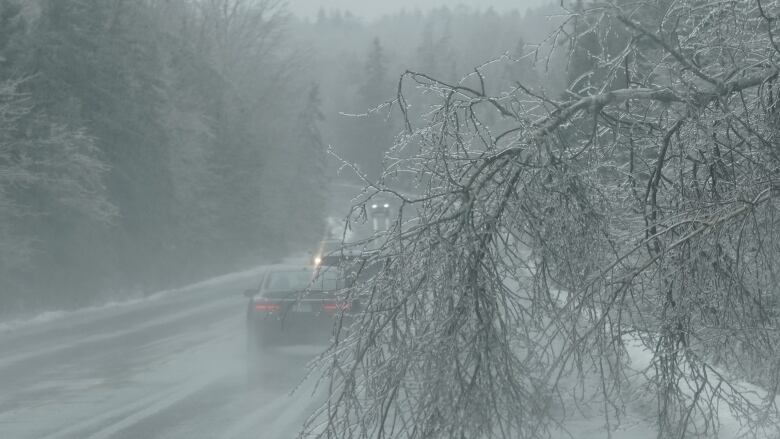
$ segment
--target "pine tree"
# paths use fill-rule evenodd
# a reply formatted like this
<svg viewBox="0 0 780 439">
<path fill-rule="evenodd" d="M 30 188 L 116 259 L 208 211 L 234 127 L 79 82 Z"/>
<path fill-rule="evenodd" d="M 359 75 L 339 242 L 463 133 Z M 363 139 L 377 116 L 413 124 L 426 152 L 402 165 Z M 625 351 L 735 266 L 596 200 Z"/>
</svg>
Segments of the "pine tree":
<svg viewBox="0 0 780 439">
<path fill-rule="evenodd" d="M 319 125 L 326 120 L 321 108 L 322 104 L 319 85 L 314 82 L 309 88 L 303 107 L 298 117 L 297 129 L 298 149 L 299 153 L 296 158 L 298 162 L 298 177 L 295 182 L 304 196 L 297 209 L 299 222 L 296 230 L 303 232 L 298 238 L 300 245 L 304 247 L 320 239 L 325 226 L 325 221 L 329 200 L 329 182 L 327 176 L 327 159 L 326 148 Z"/>
<path fill-rule="evenodd" d="M 369 107 L 377 106 L 388 98 L 387 88 L 388 80 L 386 61 L 383 48 L 378 37 L 372 39 L 364 69 L 363 82 L 360 88 L 359 93 L 363 104 Z"/>
</svg>

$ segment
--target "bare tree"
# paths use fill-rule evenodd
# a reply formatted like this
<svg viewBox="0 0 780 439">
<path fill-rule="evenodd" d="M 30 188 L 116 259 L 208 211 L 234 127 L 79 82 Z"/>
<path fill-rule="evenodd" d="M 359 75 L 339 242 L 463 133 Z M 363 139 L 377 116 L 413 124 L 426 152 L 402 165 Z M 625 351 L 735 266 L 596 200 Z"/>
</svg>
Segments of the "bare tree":
<svg viewBox="0 0 780 439">
<path fill-rule="evenodd" d="M 563 423 L 574 409 L 600 403 L 607 433 L 617 427 L 626 411 L 647 406 L 650 394 L 659 437 L 712 436 L 726 412 L 742 420 L 746 434 L 780 433 L 775 397 L 780 370 L 777 277 L 780 273 L 778 75 L 778 3 L 755 0 L 720 2 L 685 0 L 673 2 L 604 3 L 571 12 L 571 19 L 544 43 L 550 60 L 569 57 L 583 36 L 599 49 L 586 52 L 594 67 L 574 80 L 564 96 L 552 96 L 521 83 L 502 94 L 489 96 L 481 68 L 454 84 L 417 72 L 406 72 L 399 81 L 397 105 L 406 115 L 405 91 L 411 86 L 439 95 L 439 104 L 421 121 L 406 119 L 406 130 L 390 154 L 386 178 L 368 186 L 366 197 L 393 195 L 401 206 L 394 228 L 366 263 L 382 267 L 371 280 L 349 291 L 365 305 L 354 328 L 323 356 L 331 396 L 310 425 L 321 437 L 358 438 L 406 437 L 410 438 L 541 437 Z M 419 197 L 396 192 L 387 181 L 399 172 L 417 175 Z M 766 392 L 753 394 L 743 380 L 761 384 Z M 490 111 L 503 117 L 493 126 L 483 123 Z M 639 382 L 635 373 L 644 374 L 644 389 L 631 389 Z"/>
<path fill-rule="evenodd" d="M 201 22 L 201 39 L 200 46 L 210 49 L 219 69 L 234 74 L 245 74 L 258 66 L 257 62 L 269 57 L 275 57 L 285 36 L 283 26 L 287 19 L 287 13 L 281 0 L 203 0 L 198 3 Z"/>
</svg>

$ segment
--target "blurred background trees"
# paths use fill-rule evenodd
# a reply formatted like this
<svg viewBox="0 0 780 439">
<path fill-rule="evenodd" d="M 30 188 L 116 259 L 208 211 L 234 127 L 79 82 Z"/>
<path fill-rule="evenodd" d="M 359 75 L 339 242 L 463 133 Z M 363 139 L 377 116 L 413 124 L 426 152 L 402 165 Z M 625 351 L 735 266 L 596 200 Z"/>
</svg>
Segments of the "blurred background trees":
<svg viewBox="0 0 780 439">
<path fill-rule="evenodd" d="M 290 16 L 278 0 L 142 0 L 0 0 L 0 316 L 53 308 L 66 308 L 144 293 L 249 266 L 315 245 L 325 232 L 326 217 L 335 213 L 328 184 L 355 178 L 347 172 L 337 175 L 338 163 L 326 153 L 328 146 L 371 178 L 380 176 L 382 158 L 402 128 L 399 117 L 382 104 L 395 97 L 398 77 L 407 68 L 431 68 L 453 77 L 511 49 L 542 32 L 538 20 L 515 13 L 502 15 L 461 9 L 399 14 L 365 24 L 347 12 L 323 10 L 313 22 Z M 483 38 L 485 25 L 492 25 L 491 38 Z"/>
</svg>

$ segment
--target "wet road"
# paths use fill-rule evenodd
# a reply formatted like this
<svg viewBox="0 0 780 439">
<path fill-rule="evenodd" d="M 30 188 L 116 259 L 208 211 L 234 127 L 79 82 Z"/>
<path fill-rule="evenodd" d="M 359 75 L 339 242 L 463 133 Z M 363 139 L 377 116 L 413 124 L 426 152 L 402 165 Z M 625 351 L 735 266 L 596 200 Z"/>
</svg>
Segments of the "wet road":
<svg viewBox="0 0 780 439">
<path fill-rule="evenodd" d="M 191 438 L 296 438 L 303 423 L 322 401 L 322 392 L 315 388 L 314 378 L 306 379 L 307 364 L 322 348 L 317 346 L 299 346 L 278 351 L 267 359 L 263 374 L 248 380 L 245 364 L 244 301 L 240 291 L 256 283 L 261 269 L 217 279 L 179 291 L 134 303 L 66 314 L 54 320 L 23 325 L 0 333 L 0 439 Z"/>
<path fill-rule="evenodd" d="M 241 292 L 257 283 L 265 268 L 221 277 L 177 291 L 169 292 L 135 302 L 80 311 L 16 325 L 0 322 L 0 439 L 250 439 L 281 439 L 298 437 L 304 422 L 323 402 L 325 389 L 316 387 L 316 375 L 307 379 L 307 366 L 324 347 L 320 346 L 297 346 L 280 349 L 264 359 L 262 371 L 247 377 L 244 316 L 246 301 Z M 653 422 L 652 408 L 636 406 L 633 402 L 611 437 L 638 439 L 657 437 Z M 579 407 L 580 415 L 572 417 L 565 425 L 568 432 L 552 435 L 558 437 L 601 438 L 606 437 L 603 416 Z M 723 437 L 737 436 L 738 424 L 730 420 L 722 429 Z M 639 359 L 647 357 L 645 353 L 634 350 L 631 355 Z"/>
</svg>

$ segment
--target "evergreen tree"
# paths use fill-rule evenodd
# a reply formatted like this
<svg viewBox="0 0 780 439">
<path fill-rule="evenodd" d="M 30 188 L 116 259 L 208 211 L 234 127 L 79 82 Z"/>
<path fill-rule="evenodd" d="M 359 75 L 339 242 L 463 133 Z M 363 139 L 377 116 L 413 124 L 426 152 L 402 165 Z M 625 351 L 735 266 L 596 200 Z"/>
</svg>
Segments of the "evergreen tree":
<svg viewBox="0 0 780 439">
<path fill-rule="evenodd" d="M 388 82 L 387 63 L 382 45 L 378 37 L 375 37 L 371 42 L 365 64 L 363 77 L 364 81 L 360 88 L 359 92 L 363 103 L 369 106 L 376 106 L 387 100 L 388 96 L 387 89 Z"/>
<path fill-rule="evenodd" d="M 389 121 L 387 109 L 383 104 L 392 99 L 392 89 L 388 77 L 384 50 L 379 38 L 375 37 L 371 42 L 364 67 L 364 72 L 358 94 L 359 99 L 358 105 L 361 112 L 365 112 L 364 116 L 355 118 L 352 123 L 355 132 L 354 143 L 350 147 L 345 159 L 355 162 L 369 178 L 377 178 L 380 174 L 384 154 L 392 144 L 392 127 Z"/>
<path fill-rule="evenodd" d="M 299 150 L 301 154 L 297 159 L 300 181 L 298 185 L 302 185 L 306 195 L 301 218 L 307 218 L 297 229 L 311 231 L 303 238 L 310 243 L 320 239 L 325 226 L 324 219 L 324 213 L 328 211 L 329 197 L 329 180 L 327 176 L 327 162 L 326 147 L 323 140 L 320 125 L 326 120 L 321 108 L 322 100 L 318 83 L 313 83 L 309 88 L 303 108 L 298 117 L 297 129 Z M 317 212 L 321 213 L 319 217 L 315 216 L 315 227 L 307 226 L 306 222 L 312 222 L 312 218 L 306 212 Z M 306 246 L 306 241 L 300 243 Z"/>
<path fill-rule="evenodd" d="M 457 73 L 457 53 L 452 46 L 451 25 L 452 18 L 448 8 L 441 8 L 436 14 L 429 17 L 424 26 L 421 37 L 421 41 L 416 50 L 415 70 L 429 74 L 454 79 Z M 442 28 L 441 35 L 436 36 L 436 24 L 440 19 L 442 23 Z"/>
</svg>

